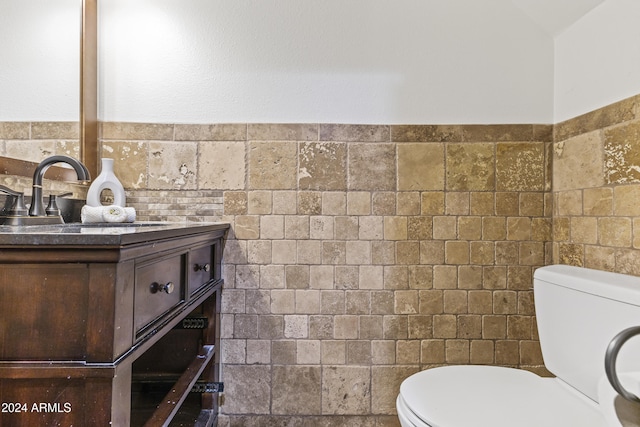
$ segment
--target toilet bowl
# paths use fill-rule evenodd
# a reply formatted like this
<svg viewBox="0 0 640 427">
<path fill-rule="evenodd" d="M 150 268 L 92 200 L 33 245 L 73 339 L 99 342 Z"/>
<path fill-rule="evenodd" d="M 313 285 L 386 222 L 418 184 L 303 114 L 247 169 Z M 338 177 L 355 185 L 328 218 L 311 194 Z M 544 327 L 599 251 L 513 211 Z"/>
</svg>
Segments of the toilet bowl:
<svg viewBox="0 0 640 427">
<path fill-rule="evenodd" d="M 509 368 L 486 366 L 451 366 L 426 370 L 412 376 L 403 382 L 397 401 L 397 409 L 402 427 L 449 427 L 482 426 L 505 427 L 601 427 L 605 425 L 597 404 L 555 378 L 544 378 L 527 371 Z"/>
<path fill-rule="evenodd" d="M 396 402 L 398 416 L 402 427 L 598 427 L 628 427 L 620 418 L 609 413 L 621 405 L 614 407 L 615 392 L 605 382 L 604 356 L 607 345 L 618 332 L 630 326 L 640 325 L 640 278 L 618 274 L 567 266 L 549 266 L 537 269 L 534 278 L 534 290 L 538 327 L 545 366 L 557 377 L 551 378 L 541 377 L 531 372 L 512 368 L 492 366 L 446 366 L 424 370 L 409 377 L 402 382 Z M 621 376 L 640 371 L 640 337 L 635 343 L 630 342 L 618 361 L 618 370 Z"/>
</svg>

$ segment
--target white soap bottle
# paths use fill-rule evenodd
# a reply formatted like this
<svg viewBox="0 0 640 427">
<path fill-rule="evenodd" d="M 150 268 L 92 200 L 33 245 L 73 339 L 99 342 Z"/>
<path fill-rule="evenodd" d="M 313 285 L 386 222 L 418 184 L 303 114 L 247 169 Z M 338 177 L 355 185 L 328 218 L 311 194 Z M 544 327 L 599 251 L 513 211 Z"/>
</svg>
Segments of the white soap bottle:
<svg viewBox="0 0 640 427">
<path fill-rule="evenodd" d="M 89 206 L 102 206 L 101 199 L 101 194 L 103 190 L 108 189 L 113 193 L 114 199 L 113 205 L 125 207 L 126 199 L 124 188 L 113 172 L 113 164 L 114 160 L 110 158 L 101 158 L 101 172 L 93 181 L 90 186 L 87 193 L 86 204 Z"/>
</svg>

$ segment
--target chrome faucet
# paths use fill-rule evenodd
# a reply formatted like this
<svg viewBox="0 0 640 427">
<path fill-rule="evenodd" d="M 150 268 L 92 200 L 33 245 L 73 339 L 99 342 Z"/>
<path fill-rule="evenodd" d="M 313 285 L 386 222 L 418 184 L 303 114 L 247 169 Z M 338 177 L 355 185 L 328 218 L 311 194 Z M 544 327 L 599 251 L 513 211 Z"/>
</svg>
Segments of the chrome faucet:
<svg viewBox="0 0 640 427">
<path fill-rule="evenodd" d="M 43 203 L 42 187 L 43 177 L 47 169 L 52 165 L 56 163 L 66 163 L 73 167 L 77 175 L 78 181 L 88 181 L 91 179 L 88 169 L 79 161 L 71 157 L 63 155 L 57 155 L 45 159 L 39 163 L 34 172 L 32 190 L 32 196 L 31 205 L 29 211 L 29 216 L 35 216 L 37 217 L 46 216 L 46 212 Z"/>
</svg>

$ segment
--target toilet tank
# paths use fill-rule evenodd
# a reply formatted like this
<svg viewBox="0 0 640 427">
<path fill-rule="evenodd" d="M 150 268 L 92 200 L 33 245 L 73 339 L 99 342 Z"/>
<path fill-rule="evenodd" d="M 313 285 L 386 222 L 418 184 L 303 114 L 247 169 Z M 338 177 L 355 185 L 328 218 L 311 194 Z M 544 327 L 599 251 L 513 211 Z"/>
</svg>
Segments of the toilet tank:
<svg viewBox="0 0 640 427">
<path fill-rule="evenodd" d="M 593 400 L 597 402 L 598 382 L 605 374 L 604 363 L 605 351 L 611 339 L 619 332 L 631 326 L 640 326 L 640 278 L 632 276 L 564 265 L 552 265 L 537 269 L 534 274 L 534 293 L 537 322 L 543 357 L 546 368 L 564 382 L 575 388 Z M 628 341 L 619 353 L 616 366 L 619 373 L 640 370 L 640 337 L 636 336 Z"/>
</svg>

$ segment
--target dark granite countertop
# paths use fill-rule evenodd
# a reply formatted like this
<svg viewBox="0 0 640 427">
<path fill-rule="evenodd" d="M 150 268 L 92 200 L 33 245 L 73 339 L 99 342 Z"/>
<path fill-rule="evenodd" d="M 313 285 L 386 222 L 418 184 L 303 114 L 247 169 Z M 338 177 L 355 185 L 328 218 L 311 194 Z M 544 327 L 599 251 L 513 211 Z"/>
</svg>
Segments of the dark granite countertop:
<svg viewBox="0 0 640 427">
<path fill-rule="evenodd" d="M 120 246 L 153 240 L 187 235 L 213 231 L 225 230 L 229 227 L 229 223 L 167 222 L 137 222 L 133 223 L 113 223 L 87 224 L 75 223 L 51 225 L 9 226 L 0 226 L 0 246 L 63 245 L 97 246 L 96 245 Z"/>
</svg>

